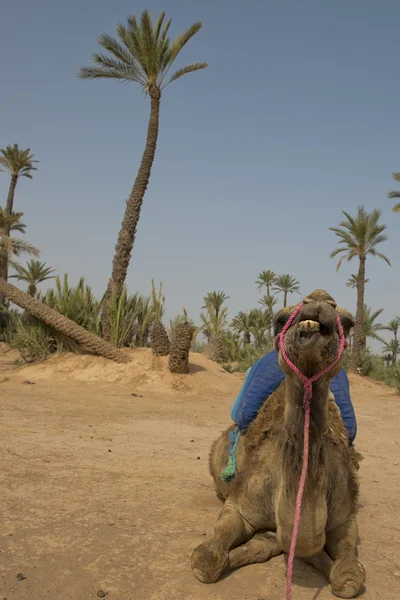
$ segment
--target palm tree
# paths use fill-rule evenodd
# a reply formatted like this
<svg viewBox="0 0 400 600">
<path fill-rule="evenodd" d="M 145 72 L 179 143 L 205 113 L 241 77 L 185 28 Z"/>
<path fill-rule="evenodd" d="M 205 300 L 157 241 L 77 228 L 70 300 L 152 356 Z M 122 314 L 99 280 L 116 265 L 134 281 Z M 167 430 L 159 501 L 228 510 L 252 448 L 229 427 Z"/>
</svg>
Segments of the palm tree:
<svg viewBox="0 0 400 600">
<path fill-rule="evenodd" d="M 9 234 L 13 231 L 17 231 L 24 234 L 26 226 L 20 220 L 24 213 L 14 213 L 10 215 L 6 215 L 4 210 L 0 207 L 0 255 L 5 257 L 7 264 L 7 274 L 9 265 L 16 269 L 20 267 L 13 259 L 14 256 L 19 257 L 23 252 L 31 255 L 38 256 L 39 254 L 39 250 L 30 244 L 18 238 L 10 237 Z M 8 234 L 4 233 L 8 230 Z"/>
<path fill-rule="evenodd" d="M 275 283 L 272 289 L 277 292 L 282 292 L 284 295 L 284 302 L 283 306 L 286 307 L 287 305 L 287 297 L 289 293 L 299 293 L 299 283 L 292 275 L 288 274 L 284 274 L 276 277 Z"/>
<path fill-rule="evenodd" d="M 19 177 L 32 178 L 32 171 L 38 170 L 33 165 L 38 162 L 34 157 L 29 148 L 24 150 L 20 149 L 17 143 L 12 146 L 8 145 L 5 149 L 0 149 L 0 171 L 8 172 L 11 178 L 6 204 L 3 213 L 5 217 L 11 216 L 13 212 L 13 208 L 15 191 Z M 6 280 L 8 277 L 8 261 L 5 249 L 0 254 L 0 276 Z M 6 220 L 0 230 L 9 237 L 10 229 Z"/>
<path fill-rule="evenodd" d="M 387 330 L 392 332 L 394 336 L 394 341 L 397 342 L 398 337 L 398 332 L 400 325 L 400 318 L 396 317 L 395 319 L 391 320 L 385 328 Z"/>
<path fill-rule="evenodd" d="M 265 270 L 267 271 L 262 271 L 258 276 L 257 281 L 256 279 L 257 289 L 261 290 L 263 286 L 265 286 L 267 291 L 267 295 L 269 298 L 270 294 L 270 290 L 271 286 L 275 283 L 276 278 L 276 274 L 273 271 L 269 270 Z"/>
<path fill-rule="evenodd" d="M 221 306 L 216 305 L 207 297 L 205 297 L 205 303 L 206 313 L 201 313 L 200 316 L 203 324 L 201 330 L 204 335 L 207 339 L 207 345 L 205 349 L 205 353 L 212 361 L 221 362 L 224 351 L 224 338 L 226 334 L 227 318 L 227 309 L 225 306 L 221 311 Z"/>
<path fill-rule="evenodd" d="M 358 207 L 357 215 L 353 218 L 349 213 L 342 211 L 346 218 L 336 228 L 329 228 L 339 239 L 339 246 L 329 256 L 333 258 L 343 253 L 337 265 L 337 272 L 344 260 L 351 261 L 354 257 L 359 259 L 359 267 L 357 277 L 357 307 L 353 340 L 353 345 L 350 363 L 350 370 L 356 371 L 363 344 L 364 309 L 365 267 L 368 254 L 385 260 L 390 265 L 390 260 L 376 249 L 379 244 L 387 240 L 387 235 L 383 233 L 388 226 L 378 223 L 382 213 L 376 208 L 369 214 L 364 207 Z"/>
<path fill-rule="evenodd" d="M 247 345 L 251 343 L 251 332 L 255 322 L 254 315 L 251 311 L 249 312 L 240 311 L 233 319 L 231 325 L 234 330 L 238 335 L 243 334 L 243 344 Z"/>
<path fill-rule="evenodd" d="M 372 309 L 365 304 L 364 307 L 364 319 L 362 337 L 362 345 L 361 349 L 366 351 L 366 343 L 368 338 L 370 338 L 383 342 L 383 340 L 378 333 L 386 329 L 382 323 L 376 323 L 376 320 L 383 311 L 383 307 L 373 312 L 372 313 Z"/>
<path fill-rule="evenodd" d="M 109 54 L 95 53 L 92 58 L 95 66 L 79 68 L 79 76 L 84 79 L 96 79 L 107 78 L 125 82 L 139 84 L 150 99 L 151 106 L 146 145 L 139 170 L 130 195 L 126 203 L 126 207 L 114 255 L 111 277 L 108 284 L 102 321 L 104 339 L 109 339 L 110 331 L 107 307 L 113 289 L 119 296 L 124 285 L 134 243 L 144 196 L 148 184 L 156 150 L 159 126 L 159 111 L 162 92 L 166 86 L 186 74 L 206 68 L 208 64 L 195 62 L 177 70 L 167 77 L 171 67 L 182 49 L 201 28 L 202 23 L 195 23 L 185 33 L 178 35 L 172 42 L 168 36 L 171 19 L 164 23 L 165 15 L 163 11 L 154 23 L 149 12 L 144 10 L 139 23 L 134 15 L 127 18 L 127 25 L 117 25 L 118 40 L 106 34 L 102 34 L 98 40 L 100 46 Z"/>
<path fill-rule="evenodd" d="M 70 319 L 62 315 L 49 306 L 30 296 L 9 283 L 0 278 L 0 294 L 33 316 L 80 344 L 91 352 L 118 362 L 129 362 L 128 356 L 104 340 L 78 325 Z"/>
<path fill-rule="evenodd" d="M 352 289 L 357 288 L 357 274 L 352 274 L 346 283 L 346 286 L 349 287 L 354 288 Z M 365 279 L 365 285 L 368 281 L 369 283 L 369 279 Z"/>
<path fill-rule="evenodd" d="M 390 191 L 388 194 L 388 198 L 391 199 L 399 199 L 400 197 L 400 191 L 396 190 L 398 191 Z M 396 172 L 392 174 L 393 179 L 397 182 L 400 182 L 400 172 Z M 393 212 L 400 212 L 400 203 L 398 203 L 392 208 Z"/>
<path fill-rule="evenodd" d="M 15 278 L 19 281 L 23 281 L 28 283 L 28 294 L 34 297 L 36 294 L 38 284 L 44 281 L 55 278 L 51 274 L 56 271 L 50 267 L 46 267 L 46 263 L 42 263 L 37 260 L 32 259 L 28 262 L 26 267 L 19 265 L 16 266 L 16 274 L 11 275 L 11 278 Z"/>
<path fill-rule="evenodd" d="M 38 169 L 32 165 L 38 162 L 31 153 L 30 148 L 23 150 L 19 148 L 18 144 L 14 144 L 13 146 L 9 145 L 4 149 L 0 149 L 0 165 L 4 168 L 0 168 L 1 171 L 10 173 L 11 179 L 5 210 L 5 213 L 8 217 L 13 211 L 13 205 L 16 186 L 19 178 L 20 177 L 32 178 L 32 172 Z"/>
<path fill-rule="evenodd" d="M 397 359 L 397 355 L 400 354 L 400 342 L 397 340 L 393 339 L 389 341 L 391 342 L 385 342 L 384 345 L 384 349 L 385 351 L 390 353 L 391 360 L 392 366 L 396 366 Z"/>
<path fill-rule="evenodd" d="M 208 293 L 203 299 L 205 304 L 202 309 L 208 308 L 207 304 L 211 304 L 215 311 L 215 316 L 217 320 L 219 316 L 221 309 L 225 301 L 229 299 L 230 297 L 226 295 L 224 291 L 214 291 Z"/>
<path fill-rule="evenodd" d="M 253 309 L 250 313 L 252 319 L 252 323 L 251 332 L 254 337 L 254 346 L 256 350 L 260 350 L 262 346 L 265 341 L 265 335 L 266 331 L 269 331 L 272 323 L 272 318 L 268 311 L 260 309 Z"/>
</svg>

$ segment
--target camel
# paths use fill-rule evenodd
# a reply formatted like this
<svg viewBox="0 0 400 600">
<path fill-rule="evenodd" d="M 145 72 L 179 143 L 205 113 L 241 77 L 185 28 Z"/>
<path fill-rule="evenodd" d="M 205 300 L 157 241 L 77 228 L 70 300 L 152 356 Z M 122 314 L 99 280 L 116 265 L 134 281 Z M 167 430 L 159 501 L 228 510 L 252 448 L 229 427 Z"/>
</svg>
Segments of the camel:
<svg viewBox="0 0 400 600">
<path fill-rule="evenodd" d="M 209 464 L 218 497 L 224 502 L 212 539 L 198 546 L 192 553 L 192 570 L 197 579 L 204 583 L 215 583 L 224 572 L 249 564 L 264 562 L 277 555 L 289 553 L 294 522 L 296 498 L 302 465 L 304 433 L 303 385 L 279 353 L 279 363 L 286 378 L 259 411 L 256 418 L 242 433 L 237 448 L 237 470 L 234 479 L 228 483 L 219 476 L 228 462 L 229 433 L 235 429 L 233 425 L 212 444 Z M 319 569 L 330 583 L 332 593 L 341 598 L 355 598 L 365 582 L 365 571 L 355 554 L 358 539 L 357 512 L 359 454 L 351 447 L 339 410 L 329 389 L 329 380 L 339 373 L 342 366 L 340 360 L 329 372 L 313 383 L 311 406 L 309 465 L 302 503 L 300 524 L 295 555 Z M 286 333 L 284 345 L 287 356 L 307 378 L 320 372 L 337 358 L 339 349 L 338 314 L 346 337 L 355 323 L 351 314 L 337 306 L 333 298 L 325 290 L 316 290 L 303 300 L 303 306 Z M 297 305 L 282 309 L 274 319 L 274 334 L 278 336 Z"/>
</svg>

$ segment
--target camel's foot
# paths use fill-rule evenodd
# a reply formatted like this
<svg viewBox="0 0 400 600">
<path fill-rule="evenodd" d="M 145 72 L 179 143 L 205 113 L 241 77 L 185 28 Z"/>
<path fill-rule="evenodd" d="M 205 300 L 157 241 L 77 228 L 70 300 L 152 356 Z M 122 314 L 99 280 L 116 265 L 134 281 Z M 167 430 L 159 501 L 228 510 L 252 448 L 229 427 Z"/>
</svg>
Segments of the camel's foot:
<svg viewBox="0 0 400 600">
<path fill-rule="evenodd" d="M 358 595 L 366 579 L 366 575 L 364 567 L 357 559 L 354 553 L 350 553 L 338 560 L 334 561 L 331 571 L 330 580 L 332 593 L 338 597 L 347 599 L 354 598 Z"/>
<path fill-rule="evenodd" d="M 228 564 L 228 552 L 224 550 L 221 544 L 218 544 L 215 540 L 211 540 L 202 544 L 193 551 L 191 563 L 193 572 L 196 578 L 203 583 L 215 583 L 226 568 Z"/>
</svg>

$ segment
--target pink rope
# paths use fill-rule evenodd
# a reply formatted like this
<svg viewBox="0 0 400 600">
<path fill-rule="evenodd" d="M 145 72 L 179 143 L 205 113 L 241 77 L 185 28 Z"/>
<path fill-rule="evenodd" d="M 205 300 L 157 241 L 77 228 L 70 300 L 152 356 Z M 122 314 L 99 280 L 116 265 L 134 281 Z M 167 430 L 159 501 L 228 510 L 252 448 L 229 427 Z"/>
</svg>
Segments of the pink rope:
<svg viewBox="0 0 400 600">
<path fill-rule="evenodd" d="M 310 402 L 312 397 L 312 384 L 323 375 L 330 371 L 337 363 L 340 359 L 344 351 L 346 342 L 341 322 L 338 314 L 336 319 L 340 340 L 340 344 L 337 358 L 323 370 L 309 379 L 289 360 L 284 347 L 284 341 L 286 333 L 303 306 L 302 302 L 294 311 L 284 327 L 279 337 L 280 350 L 285 361 L 302 382 L 304 389 L 304 398 L 303 403 L 305 410 L 304 433 L 303 462 L 296 502 L 294 524 L 289 555 L 287 571 L 286 592 L 286 600 L 292 600 L 292 584 L 293 566 L 296 546 L 299 528 L 302 501 L 308 469 L 309 451 Z"/>
</svg>

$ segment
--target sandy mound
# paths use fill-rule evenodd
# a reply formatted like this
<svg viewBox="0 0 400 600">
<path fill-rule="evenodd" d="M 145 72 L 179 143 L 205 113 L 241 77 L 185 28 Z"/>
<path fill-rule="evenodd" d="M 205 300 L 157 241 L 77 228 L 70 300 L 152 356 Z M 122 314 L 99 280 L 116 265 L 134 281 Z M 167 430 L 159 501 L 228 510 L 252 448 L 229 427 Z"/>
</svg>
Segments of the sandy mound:
<svg viewBox="0 0 400 600">
<path fill-rule="evenodd" d="M 13 378 L 35 381 L 45 380 L 58 381 L 68 380 L 81 382 L 112 383 L 130 387 L 133 392 L 172 393 L 182 393 L 186 395 L 207 396 L 218 394 L 224 394 L 235 395 L 240 387 L 240 380 L 222 369 L 219 365 L 211 361 L 201 354 L 195 353 L 190 354 L 190 373 L 186 375 L 174 375 L 169 372 L 168 365 L 168 357 L 154 357 L 150 349 L 126 350 L 132 360 L 127 364 L 118 364 L 100 357 L 85 355 L 78 355 L 70 353 L 54 355 L 39 364 L 26 366 L 9 374 Z"/>
<path fill-rule="evenodd" d="M 21 358 L 19 351 L 13 349 L 7 344 L 3 342 L 0 342 L 0 372 L 9 370 L 16 367 Z"/>
</svg>

